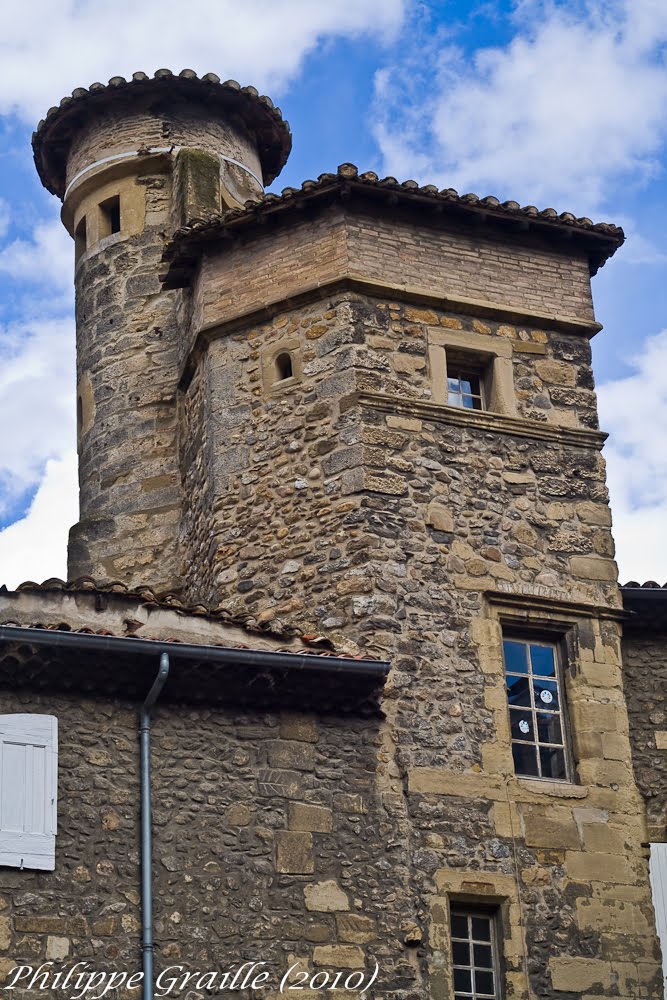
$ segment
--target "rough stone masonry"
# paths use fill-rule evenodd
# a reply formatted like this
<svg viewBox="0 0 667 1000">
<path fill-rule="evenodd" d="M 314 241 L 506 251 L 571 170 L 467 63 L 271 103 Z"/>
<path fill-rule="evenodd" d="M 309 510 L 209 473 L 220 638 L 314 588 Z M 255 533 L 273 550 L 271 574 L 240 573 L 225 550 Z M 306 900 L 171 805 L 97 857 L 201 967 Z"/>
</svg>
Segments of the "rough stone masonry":
<svg viewBox="0 0 667 1000">
<path fill-rule="evenodd" d="M 589 347 L 596 331 L 589 278 L 624 239 L 617 227 L 363 174 L 350 165 L 277 196 L 261 194 L 289 152 L 289 129 L 269 100 L 231 82 L 163 72 L 75 92 L 36 130 L 35 155 L 42 182 L 64 200 L 63 220 L 78 243 L 76 271 L 81 519 L 70 537 L 70 576 L 87 579 L 0 595 L 0 621 L 208 643 L 283 646 L 287 636 L 324 640 L 337 651 L 393 663 L 385 688 L 350 699 L 343 677 L 285 689 L 279 673 L 234 686 L 227 675 L 178 672 L 155 714 L 156 967 L 199 968 L 259 957 L 282 971 L 297 960 L 308 973 L 380 969 L 370 995 L 387 1000 L 454 997 L 451 911 L 491 915 L 497 931 L 497 994 L 517 998 L 660 997 L 660 959 L 648 881 L 644 803 L 634 776 L 621 666 L 622 621 Z M 61 729 L 60 829 L 55 872 L 1 871 L 3 971 L 20 962 L 88 960 L 139 967 L 137 706 L 151 681 L 124 657 L 67 655 L 25 643 L 4 648 L 3 710 L 57 714 Z M 565 735 L 572 766 L 565 781 L 515 773 L 503 659 L 503 636 L 534 638 L 562 651 Z M 464 368 L 476 374 L 485 406 L 474 410 L 450 404 L 446 380 Z"/>
</svg>

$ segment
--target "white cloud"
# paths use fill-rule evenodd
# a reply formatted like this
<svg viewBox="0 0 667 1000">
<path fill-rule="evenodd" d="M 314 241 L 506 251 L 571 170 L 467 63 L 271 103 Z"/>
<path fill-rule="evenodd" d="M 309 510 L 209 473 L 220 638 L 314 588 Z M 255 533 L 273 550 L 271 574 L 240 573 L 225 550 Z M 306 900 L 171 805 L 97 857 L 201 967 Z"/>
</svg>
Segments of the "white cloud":
<svg viewBox="0 0 667 1000">
<path fill-rule="evenodd" d="M 0 328 L 0 426 L 11 430 L 3 435 L 3 446 L 0 452 L 0 518 L 27 492 L 36 487 L 48 459 L 59 456 L 72 447 L 75 437 L 75 343 L 72 310 L 72 256 L 71 241 L 57 219 L 37 224 L 30 240 L 17 240 L 0 250 L 0 272 L 11 278 L 18 301 L 13 318 Z"/>
<path fill-rule="evenodd" d="M 73 284 L 74 257 L 72 241 L 58 218 L 40 222 L 35 226 L 31 240 L 17 239 L 0 249 L 0 271 L 18 282 L 41 286 L 48 286 L 50 295 L 57 293 L 71 301 Z M 2 205 L 0 201 L 0 227 L 2 222 Z M 49 309 L 53 310 L 52 298 Z"/>
<path fill-rule="evenodd" d="M 76 451 L 70 451 L 58 459 L 53 459 L 47 462 L 42 482 L 26 516 L 0 532 L 0 582 L 11 588 L 26 580 L 41 582 L 52 576 L 66 578 L 66 558 L 67 528 L 78 519 L 78 507 L 76 483 L 77 473 Z"/>
<path fill-rule="evenodd" d="M 629 360 L 633 370 L 630 375 L 607 382 L 598 388 L 601 426 L 611 434 L 605 450 L 620 574 L 622 579 L 657 579 L 661 584 L 667 580 L 667 442 L 665 434 L 667 423 L 667 329 L 647 341 L 641 353 Z"/>
<path fill-rule="evenodd" d="M 657 154 L 667 135 L 667 73 L 664 66 L 667 37 L 667 6 L 660 0 L 583 1 L 568 7 L 532 0 L 517 6 L 515 35 L 507 47 L 480 49 L 469 61 L 448 43 L 407 55 L 407 62 L 385 69 L 377 78 L 377 136 L 383 152 L 385 169 L 403 178 L 416 170 L 421 179 L 467 191 L 533 201 L 588 214 L 602 203 L 612 184 L 627 178 L 635 185 L 659 173 Z M 425 101 L 418 95 L 426 93 L 430 82 L 432 95 Z"/>
<path fill-rule="evenodd" d="M 0 114 L 14 112 L 33 124 L 49 107 L 76 87 L 141 70 L 152 72 L 163 65 L 177 71 L 187 66 L 201 73 L 212 71 L 278 94 L 298 71 L 304 57 L 327 38 L 369 35 L 387 39 L 394 37 L 402 22 L 407 0 L 339 0 L 315 3 L 307 0 L 190 0 L 185 10 L 180 0 L 116 0 L 112 3 L 95 0 L 26 0 L 19 4 L 0 4 Z"/>
<path fill-rule="evenodd" d="M 45 319 L 38 322 L 14 325 L 11 331 L 12 339 L 23 342 L 15 356 L 3 362 L 0 371 L 0 425 L 5 429 L 0 457 L 0 515 L 6 512 L 21 495 L 36 485 L 48 458 L 60 455 L 75 439 L 74 352 L 74 323 L 68 319 Z"/>
</svg>

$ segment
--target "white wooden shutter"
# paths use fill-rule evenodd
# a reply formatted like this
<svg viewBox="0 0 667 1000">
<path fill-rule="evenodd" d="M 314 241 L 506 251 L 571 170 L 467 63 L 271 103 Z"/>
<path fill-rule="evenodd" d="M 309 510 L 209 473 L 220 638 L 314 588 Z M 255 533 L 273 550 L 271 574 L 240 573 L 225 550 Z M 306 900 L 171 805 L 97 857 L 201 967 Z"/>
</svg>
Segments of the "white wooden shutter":
<svg viewBox="0 0 667 1000">
<path fill-rule="evenodd" d="M 656 926 L 661 945 L 662 952 L 665 996 L 667 999 L 667 843 L 651 843 L 650 848 L 650 860 L 649 865 L 651 886 L 656 919 Z"/>
<path fill-rule="evenodd" d="M 57 719 L 52 716 L 31 714 L 0 715 L 0 865 L 43 870 L 55 870 L 55 850 L 57 795 Z"/>
</svg>

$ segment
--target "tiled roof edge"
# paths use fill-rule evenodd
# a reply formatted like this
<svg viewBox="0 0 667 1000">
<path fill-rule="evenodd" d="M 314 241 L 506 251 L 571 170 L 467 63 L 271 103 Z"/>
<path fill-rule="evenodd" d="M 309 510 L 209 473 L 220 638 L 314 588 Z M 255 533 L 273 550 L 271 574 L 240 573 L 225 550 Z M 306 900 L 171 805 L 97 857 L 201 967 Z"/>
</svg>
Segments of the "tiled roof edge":
<svg viewBox="0 0 667 1000">
<path fill-rule="evenodd" d="M 56 180 L 47 166 L 45 145 L 56 129 L 60 128 L 71 113 L 129 88 L 170 87 L 193 93 L 197 87 L 201 96 L 230 96 L 249 112 L 254 116 L 260 144 L 260 156 L 264 169 L 266 183 L 270 183 L 280 172 L 291 150 L 291 134 L 289 124 L 282 116 L 282 112 L 267 95 L 261 95 L 253 86 L 242 86 L 235 80 L 222 81 L 215 73 L 207 73 L 200 76 L 189 68 L 174 74 L 170 69 L 158 69 L 152 77 L 144 72 L 135 72 L 129 80 L 121 76 L 113 76 L 106 85 L 96 81 L 88 87 L 76 87 L 70 95 L 63 97 L 58 105 L 50 108 L 33 133 L 32 140 L 35 162 L 41 181 L 49 191 L 62 197 L 64 185 Z M 267 132 L 266 143 L 261 142 L 263 132 Z M 273 142 L 268 141 L 269 131 Z"/>
<path fill-rule="evenodd" d="M 0 585 L 0 596 L 13 593 L 30 592 L 46 593 L 53 592 L 105 594 L 126 597 L 188 615 L 197 615 L 208 618 L 215 623 L 239 628 L 251 634 L 270 636 L 284 639 L 293 638 L 300 639 L 305 645 L 333 650 L 334 645 L 328 637 L 306 632 L 298 626 L 275 618 L 264 621 L 248 613 L 233 612 L 223 605 L 212 608 L 202 604 L 188 604 L 173 593 L 157 593 L 150 587 L 144 585 L 132 588 L 119 581 L 99 582 L 90 577 L 82 577 L 69 581 L 53 577 L 41 583 L 26 581 L 11 589 Z"/>
<path fill-rule="evenodd" d="M 176 287 L 178 280 L 175 272 L 186 271 L 194 265 L 201 245 L 223 234 L 251 225 L 258 219 L 325 194 L 347 194 L 353 191 L 380 194 L 390 198 L 423 203 L 430 202 L 439 209 L 454 206 L 460 210 L 506 220 L 516 219 L 549 230 L 590 237 L 600 244 L 592 262 L 594 274 L 625 240 L 623 229 L 611 223 L 595 223 L 587 217 L 578 217 L 568 212 L 558 213 L 553 207 L 540 210 L 533 205 L 521 206 L 515 201 L 500 202 L 495 196 L 480 197 L 472 193 L 461 195 L 452 188 L 439 190 L 435 185 L 420 186 L 415 180 L 399 181 L 392 177 L 379 178 L 374 172 L 359 173 L 358 167 L 350 163 L 339 165 L 336 173 L 323 173 L 315 180 L 305 180 L 299 188 L 285 187 L 280 194 L 266 193 L 259 199 L 246 202 L 243 208 L 230 210 L 201 219 L 193 219 L 190 224 L 176 231 L 167 245 L 162 259 L 170 268 L 163 278 L 167 287 Z"/>
</svg>

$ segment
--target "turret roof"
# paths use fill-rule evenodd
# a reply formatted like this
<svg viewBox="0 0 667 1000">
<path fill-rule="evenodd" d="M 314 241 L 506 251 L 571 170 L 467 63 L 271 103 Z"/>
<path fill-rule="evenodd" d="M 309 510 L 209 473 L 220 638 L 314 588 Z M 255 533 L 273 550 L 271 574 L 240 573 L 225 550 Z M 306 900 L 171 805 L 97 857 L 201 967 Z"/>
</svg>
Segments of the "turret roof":
<svg viewBox="0 0 667 1000">
<path fill-rule="evenodd" d="M 42 183 L 52 193 L 62 198 L 65 191 L 65 175 L 67 155 L 73 135 L 90 115 L 103 115 L 111 105 L 129 101 L 136 95 L 153 93 L 160 97 L 188 97 L 216 109 L 228 110 L 242 117 L 245 125 L 256 137 L 265 183 L 269 184 L 277 176 L 284 165 L 291 149 L 291 135 L 288 122 L 283 119 L 280 109 L 267 97 L 259 94 L 253 86 L 242 86 L 232 79 L 222 83 L 217 75 L 208 73 L 200 77 L 192 70 L 186 68 L 176 75 L 167 69 L 158 69 L 153 78 L 142 72 L 135 72 L 130 80 L 115 75 L 106 84 L 94 83 L 87 88 L 77 88 L 48 111 L 44 120 L 40 121 L 32 139 L 35 163 Z"/>
</svg>

